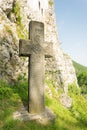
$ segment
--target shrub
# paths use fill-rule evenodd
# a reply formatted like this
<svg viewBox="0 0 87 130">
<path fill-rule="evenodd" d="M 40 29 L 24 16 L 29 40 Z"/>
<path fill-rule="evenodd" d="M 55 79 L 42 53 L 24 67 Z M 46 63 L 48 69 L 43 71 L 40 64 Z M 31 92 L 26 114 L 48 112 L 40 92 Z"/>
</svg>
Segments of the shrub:
<svg viewBox="0 0 87 130">
<path fill-rule="evenodd" d="M 75 117 L 80 121 L 86 125 L 87 125 L 87 100 L 82 96 L 78 95 L 74 95 L 73 98 L 73 105 L 70 111 L 71 111 L 74 117 Z"/>
<path fill-rule="evenodd" d="M 80 95 L 81 90 L 79 89 L 81 88 L 77 87 L 74 83 L 72 85 L 71 83 L 68 87 L 68 93 L 71 94 Z"/>
<path fill-rule="evenodd" d="M 14 4 L 12 12 L 15 14 L 16 18 L 16 23 L 19 24 L 21 23 L 21 19 L 20 10 L 20 3 L 15 1 Z"/>
<path fill-rule="evenodd" d="M 52 6 L 53 4 L 53 0 L 49 0 L 49 5 Z"/>
<path fill-rule="evenodd" d="M 4 26 L 6 30 L 9 34 L 13 36 L 13 33 L 11 27 L 8 25 L 6 25 Z"/>
<path fill-rule="evenodd" d="M 28 95 L 28 84 L 26 79 L 26 81 L 20 80 L 22 81 L 15 82 L 15 83 L 12 89 L 14 90 L 12 91 L 16 94 L 17 93 L 25 105 L 27 102 L 28 97 L 27 99 Z"/>
<path fill-rule="evenodd" d="M 78 83 L 81 88 L 81 93 L 86 94 L 87 94 L 87 71 L 80 73 L 77 78 L 78 79 Z"/>
<path fill-rule="evenodd" d="M 0 88 L 0 98 L 6 98 L 11 96 L 12 94 L 12 90 L 9 88 L 5 87 L 3 88 L 4 87 Z"/>
<path fill-rule="evenodd" d="M 87 86 L 87 71 L 80 73 L 77 78 L 78 78 L 78 83 L 80 86 L 85 85 Z"/>
<path fill-rule="evenodd" d="M 84 86 L 81 86 L 81 93 L 83 94 L 87 94 L 87 86 L 86 85 L 82 85 Z"/>
<path fill-rule="evenodd" d="M 4 81 L 0 81 L 0 99 L 5 98 L 9 98 L 13 93 L 12 89 L 10 88 L 8 84 Z"/>
</svg>

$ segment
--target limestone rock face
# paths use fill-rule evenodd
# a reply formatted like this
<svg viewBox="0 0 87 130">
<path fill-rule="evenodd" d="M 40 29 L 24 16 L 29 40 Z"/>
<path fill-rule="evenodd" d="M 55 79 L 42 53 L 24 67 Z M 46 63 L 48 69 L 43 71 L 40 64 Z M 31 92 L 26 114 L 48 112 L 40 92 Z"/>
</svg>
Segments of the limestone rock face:
<svg viewBox="0 0 87 130">
<path fill-rule="evenodd" d="M 77 81 L 75 71 L 72 63 L 72 59 L 66 54 L 63 51 L 61 47 L 58 39 L 58 35 L 56 26 L 56 22 L 54 8 L 54 1 L 52 0 L 26 0 L 0 0 L 0 78 L 4 79 L 12 83 L 13 81 L 17 79 L 21 76 L 21 78 L 27 75 L 27 67 L 28 63 L 26 58 L 20 58 L 19 55 L 19 39 L 27 39 L 28 37 L 29 22 L 32 20 L 37 21 L 43 22 L 45 26 L 44 33 L 45 33 L 44 37 L 45 41 L 53 43 L 54 57 L 50 59 L 46 59 L 46 70 L 47 78 L 52 79 L 53 79 L 54 85 L 55 85 L 57 89 L 62 86 L 64 90 L 64 92 L 67 92 L 68 88 L 68 84 L 70 84 L 74 82 L 77 84 Z"/>
<path fill-rule="evenodd" d="M 70 108 L 72 105 L 72 100 L 69 96 L 64 93 L 60 96 L 60 100 L 61 104 L 67 108 Z"/>
<path fill-rule="evenodd" d="M 0 0 L 0 6 L 3 11 L 7 14 L 12 10 L 13 6 L 13 4 L 14 0 Z"/>
<path fill-rule="evenodd" d="M 23 61 L 19 58 L 18 49 L 19 51 L 18 47 L 19 49 L 18 42 L 19 44 L 19 39 L 17 31 L 17 27 L 15 23 L 13 23 L 8 19 L 7 15 L 2 9 L 3 6 L 2 6 L 2 8 L 0 4 L 1 9 L 0 7 L 0 79 L 3 79 L 11 83 L 13 83 L 14 79 L 15 81 L 16 79 L 23 69 L 22 65 L 23 66 L 27 66 L 25 65 L 24 65 Z M 5 5 L 3 4 L 2 5 Z"/>
</svg>

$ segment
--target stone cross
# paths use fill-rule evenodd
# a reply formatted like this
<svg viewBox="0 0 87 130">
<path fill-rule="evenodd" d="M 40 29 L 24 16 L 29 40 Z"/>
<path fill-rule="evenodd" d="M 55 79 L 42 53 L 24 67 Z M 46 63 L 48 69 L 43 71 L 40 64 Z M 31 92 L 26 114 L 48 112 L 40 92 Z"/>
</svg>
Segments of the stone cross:
<svg viewBox="0 0 87 130">
<path fill-rule="evenodd" d="M 44 86 L 45 70 L 45 58 L 43 57 L 47 57 L 48 58 L 52 56 L 53 54 L 53 50 L 52 43 L 48 43 L 44 41 L 44 24 L 40 22 L 32 21 L 31 21 L 29 25 L 29 40 L 24 40 L 20 39 L 19 44 L 19 55 L 21 56 L 25 56 L 29 57 L 29 67 L 28 71 L 29 69 L 28 84 L 28 112 L 31 114 L 36 114 L 34 113 L 38 114 L 41 113 L 45 111 L 44 98 Z"/>
</svg>

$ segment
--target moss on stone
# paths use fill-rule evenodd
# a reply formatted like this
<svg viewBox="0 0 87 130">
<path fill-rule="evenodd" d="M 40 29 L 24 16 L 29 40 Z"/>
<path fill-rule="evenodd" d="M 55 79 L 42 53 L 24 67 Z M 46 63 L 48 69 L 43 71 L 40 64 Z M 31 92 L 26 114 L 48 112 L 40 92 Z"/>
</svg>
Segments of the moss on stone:
<svg viewBox="0 0 87 130">
<path fill-rule="evenodd" d="M 7 17 L 11 20 L 11 14 L 14 14 L 15 20 L 14 22 L 16 23 L 17 34 L 20 40 L 20 38 L 28 38 L 28 31 L 23 28 L 25 28 L 22 22 L 21 11 L 20 13 L 21 5 L 19 1 L 15 1 L 13 4 L 13 9 L 12 7 L 11 13 L 10 11 Z M 6 29 L 11 35 L 12 32 L 9 27 L 6 27 Z"/>
<path fill-rule="evenodd" d="M 14 2 L 12 11 L 15 15 L 16 19 L 16 23 L 19 24 L 21 24 L 21 21 L 22 17 L 21 19 L 20 8 L 20 3 L 16 1 L 17 2 Z"/>
<path fill-rule="evenodd" d="M 13 33 L 11 27 L 9 25 L 5 25 L 5 28 L 8 33 L 13 36 Z"/>
<path fill-rule="evenodd" d="M 52 6 L 53 6 L 53 0 L 49 0 L 49 5 Z"/>
<path fill-rule="evenodd" d="M 27 39 L 28 37 L 28 30 L 26 30 L 24 29 L 24 25 L 20 24 L 22 25 L 17 26 L 17 29 L 18 37 L 21 38 Z"/>
</svg>

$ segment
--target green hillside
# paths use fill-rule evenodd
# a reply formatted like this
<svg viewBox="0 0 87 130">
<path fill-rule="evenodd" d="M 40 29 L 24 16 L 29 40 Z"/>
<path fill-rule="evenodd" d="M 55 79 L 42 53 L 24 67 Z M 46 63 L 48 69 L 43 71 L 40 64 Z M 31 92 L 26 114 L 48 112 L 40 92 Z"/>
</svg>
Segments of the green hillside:
<svg viewBox="0 0 87 130">
<path fill-rule="evenodd" d="M 73 63 L 73 64 L 75 68 L 78 82 L 78 84 L 81 90 L 81 94 L 85 95 L 86 94 L 87 96 L 87 67 L 75 62 L 74 60 Z"/>
<path fill-rule="evenodd" d="M 87 71 L 87 67 L 80 64 L 74 61 L 73 60 L 73 64 L 75 68 L 76 72 L 76 74 L 83 73 L 81 72 Z"/>
<path fill-rule="evenodd" d="M 46 125 L 42 125 L 35 122 L 36 121 L 29 122 L 31 121 L 24 121 L 14 120 L 13 117 L 13 112 L 20 110 L 22 104 L 28 105 L 27 104 L 27 85 L 27 81 L 19 81 L 13 86 L 14 87 L 10 86 L 4 82 L 0 81 L 0 130 L 87 130 L 87 99 L 79 94 L 76 89 L 75 86 L 71 87 L 70 91 L 69 89 L 69 94 L 71 97 L 73 101 L 72 107 L 69 109 L 68 109 L 61 104 L 59 99 L 60 95 L 61 94 L 57 91 L 56 90 L 51 81 L 47 81 L 46 84 L 49 86 L 45 92 L 45 105 L 52 109 L 56 115 L 56 120 L 50 124 Z M 52 96 L 50 96 L 49 91 L 50 90 L 52 94 Z"/>
</svg>

